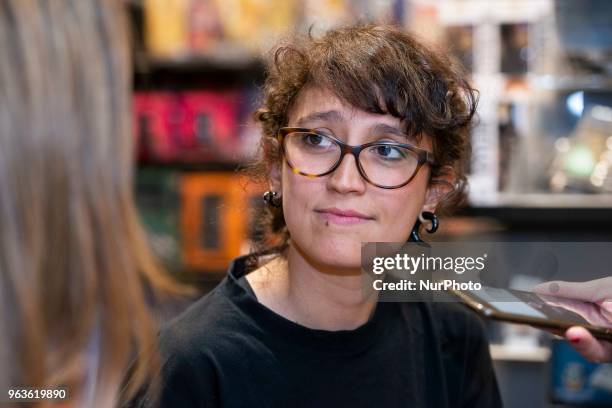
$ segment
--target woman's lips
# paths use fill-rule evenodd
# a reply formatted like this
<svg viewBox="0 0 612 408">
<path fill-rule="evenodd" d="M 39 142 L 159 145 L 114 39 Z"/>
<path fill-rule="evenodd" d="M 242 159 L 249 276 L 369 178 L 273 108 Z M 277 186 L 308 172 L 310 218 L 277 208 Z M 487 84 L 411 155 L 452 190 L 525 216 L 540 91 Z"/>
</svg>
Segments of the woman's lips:
<svg viewBox="0 0 612 408">
<path fill-rule="evenodd" d="M 316 210 L 325 221 L 331 222 L 335 224 L 344 225 L 352 225 L 364 223 L 368 221 L 373 220 L 374 218 L 358 212 L 353 210 L 343 210 L 335 208 L 327 208 L 329 209 Z"/>
</svg>

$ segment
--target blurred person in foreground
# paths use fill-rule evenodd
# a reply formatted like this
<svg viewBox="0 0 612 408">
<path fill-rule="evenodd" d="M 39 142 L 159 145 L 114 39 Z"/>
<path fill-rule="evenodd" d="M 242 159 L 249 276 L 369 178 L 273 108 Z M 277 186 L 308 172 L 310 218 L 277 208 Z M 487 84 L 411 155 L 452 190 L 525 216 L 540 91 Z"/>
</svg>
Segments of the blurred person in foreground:
<svg viewBox="0 0 612 408">
<path fill-rule="evenodd" d="M 329 30 L 324 36 L 298 38 L 277 48 L 269 63 L 263 103 L 256 115 L 262 126 L 262 156 L 252 172 L 269 186 L 260 251 L 234 260 L 224 281 L 161 332 L 163 366 L 162 405 L 169 407 L 488 407 L 499 407 L 501 403 L 482 321 L 464 306 L 450 303 L 420 302 L 401 303 L 379 302 L 377 294 L 364 289 L 361 268 L 361 243 L 366 242 L 405 242 L 419 230 L 420 221 L 434 223 L 442 207 L 452 205 L 452 192 L 461 193 L 470 127 L 476 106 L 476 96 L 462 72 L 445 56 L 433 51 L 397 27 L 360 25 Z"/>
<path fill-rule="evenodd" d="M 537 293 L 593 303 L 595 307 L 591 307 L 587 304 L 583 305 L 579 303 L 563 304 L 558 305 L 585 318 L 591 324 L 604 327 L 612 327 L 612 276 L 584 282 L 551 281 L 539 284 L 534 289 Z M 562 334 L 578 352 L 590 361 L 601 363 L 612 362 L 612 342 L 597 339 L 584 327 L 575 326 L 568 329 Z"/>
<path fill-rule="evenodd" d="M 115 407 L 146 387 L 159 365 L 155 344 L 155 325 L 145 302 L 146 294 L 183 290 L 163 274 L 152 257 L 137 215 L 133 197 L 133 139 L 131 129 L 131 68 L 124 2 L 117 0 L 0 0 L 0 334 L 0 399 L 6 403 L 8 389 L 66 387 L 68 395 L 67 407 Z"/>
</svg>

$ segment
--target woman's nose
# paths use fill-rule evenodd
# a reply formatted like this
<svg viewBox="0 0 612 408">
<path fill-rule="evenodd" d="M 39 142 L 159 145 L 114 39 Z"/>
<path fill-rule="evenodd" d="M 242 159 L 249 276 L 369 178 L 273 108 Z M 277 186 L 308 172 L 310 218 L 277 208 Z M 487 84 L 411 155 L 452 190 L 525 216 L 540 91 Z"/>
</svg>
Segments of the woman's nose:
<svg viewBox="0 0 612 408">
<path fill-rule="evenodd" d="M 362 193 L 366 187 L 366 182 L 361 175 L 358 168 L 356 159 L 354 155 L 349 153 L 344 155 L 339 166 L 330 174 L 328 181 L 329 187 L 341 193 L 348 193 L 353 192 Z"/>
</svg>

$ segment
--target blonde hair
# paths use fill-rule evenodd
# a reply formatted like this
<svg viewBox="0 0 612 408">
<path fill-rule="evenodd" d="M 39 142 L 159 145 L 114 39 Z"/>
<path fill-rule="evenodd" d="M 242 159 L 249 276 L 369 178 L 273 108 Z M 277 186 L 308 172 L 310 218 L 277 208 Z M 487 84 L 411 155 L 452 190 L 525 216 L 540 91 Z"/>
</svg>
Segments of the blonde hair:
<svg viewBox="0 0 612 408">
<path fill-rule="evenodd" d="M 78 368 L 87 367 L 90 401 L 101 407 L 115 406 L 130 398 L 151 379 L 158 367 L 155 326 L 148 312 L 141 282 L 143 276 L 156 288 L 177 289 L 152 258 L 137 216 L 133 198 L 133 140 L 131 132 L 131 73 L 125 4 L 118 0 L 0 0 L 0 331 L 0 389 L 5 392 L 7 386 L 51 386 L 76 383 L 72 396 L 86 393 L 78 382 L 85 374 Z M 128 370 L 131 380 L 123 387 Z"/>
</svg>

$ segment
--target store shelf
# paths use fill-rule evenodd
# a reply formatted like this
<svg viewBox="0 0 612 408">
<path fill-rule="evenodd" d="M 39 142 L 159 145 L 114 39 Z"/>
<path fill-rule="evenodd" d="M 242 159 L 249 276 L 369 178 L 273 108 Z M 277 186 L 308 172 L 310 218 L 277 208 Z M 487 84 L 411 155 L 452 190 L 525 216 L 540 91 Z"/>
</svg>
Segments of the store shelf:
<svg viewBox="0 0 612 408">
<path fill-rule="evenodd" d="M 552 229 L 561 228 L 598 230 L 612 227 L 612 195 L 608 194 L 593 195 L 581 194 L 517 194 L 507 195 L 501 194 L 494 200 L 490 200 L 482 204 L 472 204 L 457 211 L 457 216 L 478 217 L 488 217 L 498 220 L 504 224 L 520 227 L 524 226 L 532 228 L 541 226 Z"/>
<path fill-rule="evenodd" d="M 135 67 L 138 73 L 147 73 L 156 70 L 195 71 L 226 70 L 252 70 L 260 67 L 262 63 L 260 59 L 240 48 L 232 47 L 228 45 L 223 47 L 223 52 L 219 52 L 195 55 L 189 55 L 173 57 L 157 57 L 142 53 L 136 56 L 136 63 Z"/>
<path fill-rule="evenodd" d="M 533 83 L 537 88 L 555 91 L 589 90 L 597 91 L 612 90 L 612 76 L 597 74 L 595 75 L 565 75 L 563 76 L 547 75 L 538 76 L 534 78 Z"/>
<path fill-rule="evenodd" d="M 568 194 L 542 193 L 520 194 L 506 194 L 500 193 L 495 198 L 482 205 L 477 207 L 488 207 L 492 208 L 496 207 L 529 208 L 543 208 L 547 209 L 552 208 L 579 208 L 594 209 L 601 208 L 612 209 L 612 194 Z"/>
<path fill-rule="evenodd" d="M 585 229 L 598 230 L 609 229 L 612 225 L 612 208 L 568 208 L 546 207 L 530 208 L 520 207 L 516 208 L 510 207 L 467 207 L 456 212 L 457 215 L 471 217 L 489 217 L 497 220 L 506 225 L 510 225 L 516 227 L 541 228 L 547 228 L 551 230 L 560 229 Z"/>
<path fill-rule="evenodd" d="M 510 346 L 502 344 L 490 344 L 490 351 L 492 359 L 496 361 L 522 362 L 535 363 L 543 363 L 548 361 L 551 353 L 550 349 L 546 347 L 540 347 Z"/>
<path fill-rule="evenodd" d="M 239 171 L 245 167 L 245 164 L 240 162 L 226 162 L 204 161 L 197 162 L 142 162 L 138 163 L 138 168 L 157 168 L 170 169 L 179 171 L 190 172 L 217 171 L 230 172 Z"/>
<path fill-rule="evenodd" d="M 235 52 L 236 53 L 202 55 L 179 58 L 161 58 L 144 55 L 136 55 L 134 62 L 134 84 L 136 90 L 163 89 L 231 89 L 262 85 L 264 78 L 264 65 L 262 60 L 245 53 Z"/>
</svg>

